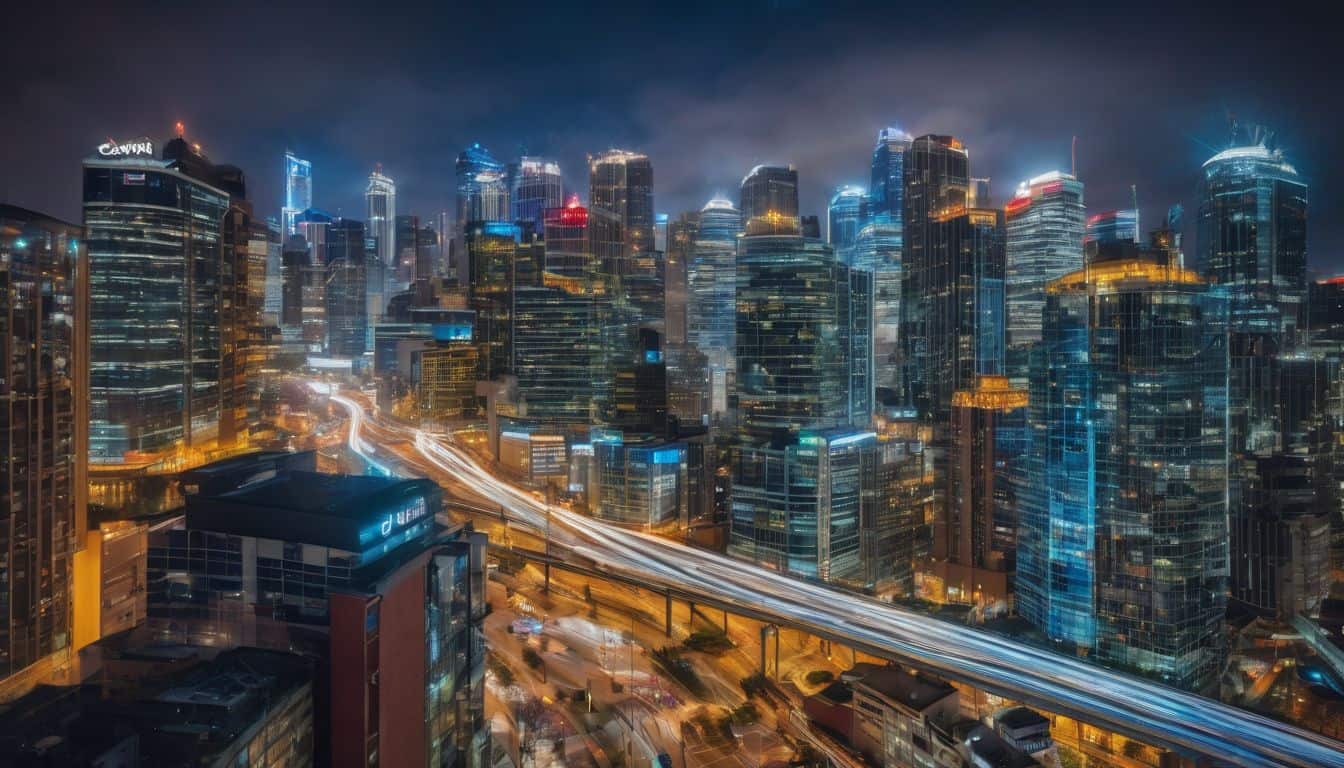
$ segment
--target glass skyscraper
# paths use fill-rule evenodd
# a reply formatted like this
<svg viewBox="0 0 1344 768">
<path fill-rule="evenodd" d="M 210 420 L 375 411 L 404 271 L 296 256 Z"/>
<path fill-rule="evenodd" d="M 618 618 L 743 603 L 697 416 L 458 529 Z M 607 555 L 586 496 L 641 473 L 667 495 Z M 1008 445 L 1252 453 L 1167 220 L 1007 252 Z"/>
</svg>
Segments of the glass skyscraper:
<svg viewBox="0 0 1344 768">
<path fill-rule="evenodd" d="M 1084 235 L 1084 246 L 1086 259 L 1090 261 L 1095 255 L 1099 247 L 1106 243 L 1121 242 L 1139 242 L 1138 213 L 1137 209 L 1120 209 L 1099 212 L 1087 218 Z"/>
<path fill-rule="evenodd" d="M 395 270 L 397 262 L 395 229 L 396 215 L 396 188 L 393 179 L 383 174 L 381 164 L 370 175 L 365 194 L 367 207 L 367 219 L 368 235 L 377 241 L 377 258 L 386 269 Z"/>
<path fill-rule="evenodd" d="M 912 144 L 912 136 L 896 127 L 888 127 L 879 130 L 872 158 L 869 191 L 869 214 L 872 219 L 894 226 L 899 237 L 903 222 L 904 188 L 904 166 L 906 154 Z"/>
<path fill-rule="evenodd" d="M 952 391 L 973 385 L 972 381 L 955 382 L 948 367 L 952 358 L 954 306 L 958 303 L 952 294 L 961 283 L 948 260 L 950 252 L 936 250 L 936 229 L 957 210 L 966 207 L 969 181 L 969 158 L 963 143 L 953 137 L 928 134 L 913 140 L 905 156 L 904 171 L 901 322 L 900 338 L 904 371 L 905 400 L 918 408 L 923 417 L 949 408 Z"/>
<path fill-rule="evenodd" d="M 707 359 L 711 384 L 710 403 L 726 407 L 727 392 L 715 391 L 714 382 L 727 382 L 727 372 L 733 367 L 737 284 L 736 256 L 738 236 L 741 231 L 741 213 L 727 200 L 716 198 L 709 201 L 700 212 L 699 225 L 691 247 L 692 259 L 689 269 L 690 307 L 688 314 L 688 339 Z"/>
<path fill-rule="evenodd" d="M 311 163 L 296 156 L 293 152 L 286 150 L 285 157 L 285 203 L 282 209 L 282 222 L 285 237 L 297 233 L 295 220 L 298 215 L 312 207 L 312 192 Z"/>
<path fill-rule="evenodd" d="M 478 143 L 474 143 L 459 154 L 455 164 L 456 184 L 456 222 L 459 247 L 457 253 L 464 253 L 465 233 L 472 224 L 478 222 L 508 222 L 511 217 L 508 186 L 504 166 L 485 148 Z"/>
<path fill-rule="evenodd" d="M 1168 261 L 1164 252 L 1131 250 L 1128 255 L 1097 263 L 1048 285 L 1041 344 L 1034 353 L 1031 374 L 1031 445 L 1024 488 L 1018 555 L 1018 611 L 1053 637 L 1095 652 L 1098 658 L 1186 688 L 1203 689 L 1221 670 L 1228 570 L 1226 415 L 1227 392 L 1226 293 Z"/>
<path fill-rule="evenodd" d="M 620 234 L 595 243 L 594 252 L 603 273 L 614 276 L 626 276 L 636 271 L 636 261 L 640 254 L 648 255 L 654 251 L 655 231 L 655 212 L 653 206 L 653 171 L 648 156 L 639 153 L 614 149 L 589 158 L 590 180 L 589 210 L 592 215 L 606 214 Z"/>
<path fill-rule="evenodd" d="M 88 275 L 81 227 L 21 208 L 0 204 L 0 443 L 3 447 L 0 476 L 0 679 L 8 678 L 48 656 L 71 647 L 73 642 L 72 571 L 74 552 L 86 528 L 88 421 Z"/>
<path fill-rule="evenodd" d="M 785 221 L 796 220 L 799 215 L 798 188 L 798 172 L 791 166 L 757 165 L 744 177 L 740 186 L 739 208 L 745 228 L 749 221 L 773 215 Z M 794 221 L 792 226 L 797 227 L 799 222 Z"/>
<path fill-rule="evenodd" d="M 365 230 L 362 222 L 346 219 L 336 219 L 329 228 L 325 264 L 327 275 L 325 294 L 327 329 L 327 353 L 335 357 L 358 358 L 366 352 L 367 314 L 366 306 L 367 294 L 367 260 Z"/>
<path fill-rule="evenodd" d="M 513 370 L 518 382 L 518 393 L 528 419 L 551 424 L 587 426 L 595 420 L 597 406 L 610 399 L 609 386 L 602 374 L 603 360 L 598 322 L 598 287 L 592 279 L 548 274 L 544 286 L 524 286 L 516 288 L 513 303 Z"/>
<path fill-rule="evenodd" d="M 522 156 L 517 163 L 511 163 L 508 170 L 511 212 L 511 220 L 516 223 L 530 222 L 536 232 L 541 233 L 544 226 L 544 212 L 548 209 L 561 207 L 563 200 L 561 171 L 558 163 L 539 157 Z"/>
<path fill-rule="evenodd" d="M 188 175 L 177 163 L 146 158 L 91 158 L 84 162 L 84 222 L 91 280 L 90 460 L 95 463 L 120 463 L 131 454 L 151 454 L 216 436 L 220 416 L 222 227 L 230 202 L 229 192 Z"/>
<path fill-rule="evenodd" d="M 1027 349 L 1040 341 L 1041 318 L 1046 283 L 1084 267 L 1083 242 L 1085 222 L 1083 184 L 1070 174 L 1054 171 L 1023 182 L 1005 209 L 1006 225 L 1006 293 L 1008 374 L 1017 386 L 1026 386 Z"/>
<path fill-rule="evenodd" d="M 853 256 L 852 251 L 859 231 L 869 216 L 865 191 L 861 187 L 850 185 L 837 188 L 828 205 L 827 230 L 827 241 L 835 250 L 839 259 L 846 264 L 852 263 Z"/>
<path fill-rule="evenodd" d="M 873 370 L 875 388 L 885 388 L 896 394 L 901 391 L 900 349 L 899 344 L 901 301 L 901 235 L 899 225 L 876 218 L 859 230 L 852 253 L 851 266 L 856 270 L 871 272 L 873 281 Z"/>
</svg>

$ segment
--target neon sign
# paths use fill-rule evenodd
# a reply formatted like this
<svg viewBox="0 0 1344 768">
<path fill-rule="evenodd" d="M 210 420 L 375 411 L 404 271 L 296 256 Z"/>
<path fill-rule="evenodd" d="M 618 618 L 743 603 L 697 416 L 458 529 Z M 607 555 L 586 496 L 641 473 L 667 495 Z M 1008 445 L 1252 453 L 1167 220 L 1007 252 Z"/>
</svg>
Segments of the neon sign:
<svg viewBox="0 0 1344 768">
<path fill-rule="evenodd" d="M 428 513 L 428 508 L 424 497 L 417 497 L 401 509 L 386 515 L 379 525 L 379 531 L 382 537 L 388 537 L 395 531 L 405 527 L 425 517 Z"/>
<path fill-rule="evenodd" d="M 147 138 L 142 137 L 128 142 L 119 142 L 111 140 L 99 145 L 96 150 L 101 157 L 154 157 L 153 142 Z"/>
</svg>

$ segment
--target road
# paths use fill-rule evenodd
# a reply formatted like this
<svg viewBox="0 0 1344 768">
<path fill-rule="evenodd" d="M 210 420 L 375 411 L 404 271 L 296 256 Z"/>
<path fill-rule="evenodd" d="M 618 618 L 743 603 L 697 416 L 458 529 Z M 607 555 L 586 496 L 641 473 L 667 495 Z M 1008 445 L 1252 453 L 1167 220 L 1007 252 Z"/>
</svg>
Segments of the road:
<svg viewBox="0 0 1344 768">
<path fill-rule="evenodd" d="M 1223 764 L 1250 766 L 1344 767 L 1344 744 L 1290 725 L 1189 693 L 962 625 L 949 623 L 861 596 L 803 582 L 713 553 L 610 525 L 545 502 L 540 497 L 497 478 L 465 451 L 411 427 L 379 422 L 373 446 L 384 462 L 392 444 L 414 445 L 420 470 L 428 466 L 504 510 L 515 523 L 550 531 L 552 544 L 615 574 L 640 578 L 652 588 L 672 589 L 684 595 L 771 616 L 780 623 L 837 638 L 866 651 L 909 664 L 1186 755 L 1216 759 Z M 351 412 L 351 446 L 357 453 L 368 447 L 360 434 L 373 420 L 362 404 L 337 394 L 331 399 Z"/>
</svg>

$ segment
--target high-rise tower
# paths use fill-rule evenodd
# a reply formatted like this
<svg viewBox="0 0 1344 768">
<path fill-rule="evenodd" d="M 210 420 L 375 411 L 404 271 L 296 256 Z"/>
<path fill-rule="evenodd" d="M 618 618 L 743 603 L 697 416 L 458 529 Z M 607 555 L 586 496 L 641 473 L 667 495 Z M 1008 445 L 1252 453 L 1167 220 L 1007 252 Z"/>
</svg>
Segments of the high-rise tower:
<svg viewBox="0 0 1344 768">
<path fill-rule="evenodd" d="M 88 270 L 81 227 L 17 207 L 0 204 L 0 445 L 4 455 L 0 481 L 0 658 L 0 681 L 11 677 L 47 657 L 70 648 L 73 642 L 72 567 L 78 539 L 86 529 L 88 424 Z"/>
<path fill-rule="evenodd" d="M 286 237 L 296 233 L 295 218 L 304 211 L 312 207 L 312 170 L 310 161 L 299 158 L 292 152 L 286 149 L 285 158 L 285 203 L 282 209 L 282 223 Z"/>
<path fill-rule="evenodd" d="M 382 168 L 379 164 L 370 175 L 365 194 L 367 206 L 367 234 L 376 240 L 377 256 L 383 268 L 395 270 L 397 263 L 395 236 L 396 204 L 396 188 L 393 179 L 382 173 Z"/>
<path fill-rule="evenodd" d="M 1084 267 L 1083 244 L 1085 220 L 1082 183 L 1070 174 L 1056 171 L 1040 175 L 1020 184 L 1013 198 L 1005 207 L 1006 227 L 1006 293 L 1008 374 L 1017 386 L 1026 386 L 1027 351 L 1040 340 L 1041 317 L 1046 283 Z"/>
</svg>

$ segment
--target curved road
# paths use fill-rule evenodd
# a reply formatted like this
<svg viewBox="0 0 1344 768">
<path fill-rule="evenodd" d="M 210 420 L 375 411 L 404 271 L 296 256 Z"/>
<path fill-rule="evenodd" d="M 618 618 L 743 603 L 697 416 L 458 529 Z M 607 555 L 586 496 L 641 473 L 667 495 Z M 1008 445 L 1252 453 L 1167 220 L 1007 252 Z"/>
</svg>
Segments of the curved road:
<svg viewBox="0 0 1344 768">
<path fill-rule="evenodd" d="M 1055 712 L 1079 715 L 1081 719 L 1187 755 L 1202 755 L 1229 764 L 1249 766 L 1344 767 L 1344 744 L 1280 722 L 1196 695 L 971 628 L 946 622 L 860 596 L 792 579 L 724 556 L 615 527 L 553 505 L 550 511 L 552 540 L 610 570 L 643 579 L 653 588 L 664 587 L 778 616 L 779 622 L 845 638 L 894 658 L 909 660 L 969 683 L 1013 691 L 1016 698 Z M 378 431 L 413 443 L 421 458 L 506 510 L 516 521 L 544 531 L 547 507 L 540 498 L 496 478 L 466 453 L 417 430 L 380 423 Z M 352 449 L 364 456 L 365 443 L 355 436 L 364 416 L 360 404 L 335 394 L 332 399 L 352 413 Z"/>
</svg>

